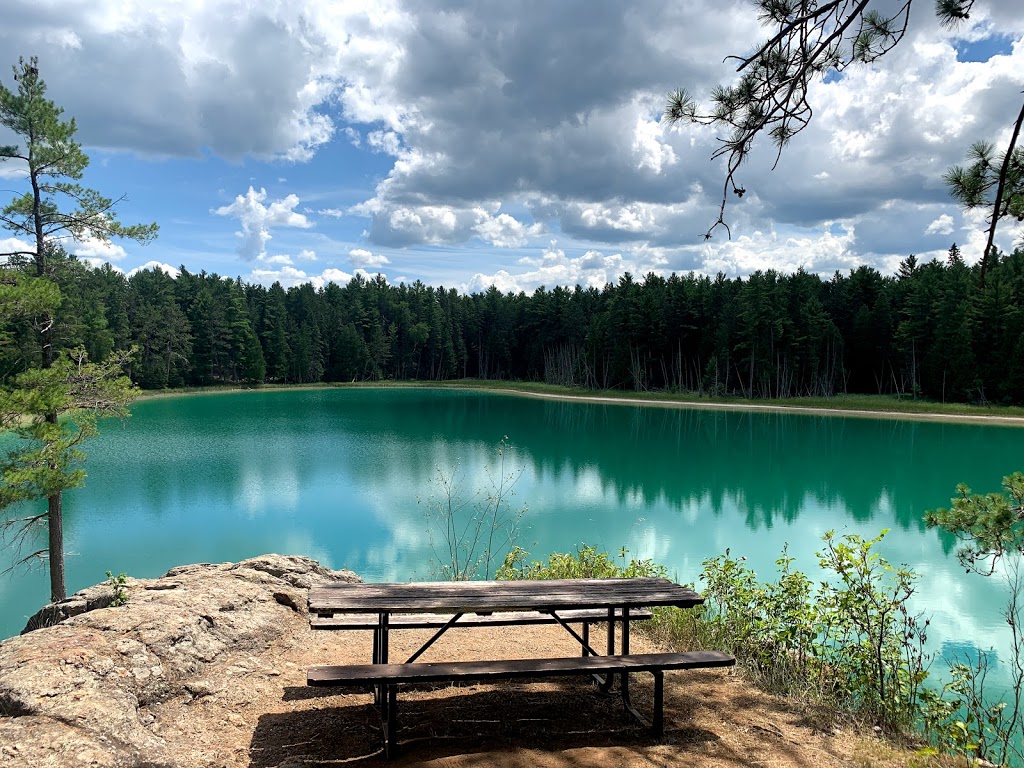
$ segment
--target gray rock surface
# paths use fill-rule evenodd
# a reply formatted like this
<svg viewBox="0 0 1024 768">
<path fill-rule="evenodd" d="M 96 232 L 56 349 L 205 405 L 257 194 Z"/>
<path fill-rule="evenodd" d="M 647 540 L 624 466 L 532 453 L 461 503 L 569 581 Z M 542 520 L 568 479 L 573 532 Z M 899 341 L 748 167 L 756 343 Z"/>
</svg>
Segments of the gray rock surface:
<svg viewBox="0 0 1024 768">
<path fill-rule="evenodd" d="M 188 565 L 173 569 L 160 579 L 128 579 L 126 606 L 109 607 L 114 591 L 105 584 L 86 589 L 59 604 L 48 606 L 30 621 L 30 626 L 61 621 L 0 642 L 0 765 L 10 768 L 81 765 L 158 767 L 188 765 L 188 734 L 160 717 L 164 707 L 173 701 L 178 705 L 216 695 L 230 687 L 232 676 L 251 674 L 266 663 L 256 657 L 289 632 L 308 625 L 304 615 L 309 585 L 333 581 L 360 581 L 353 572 L 328 570 L 306 557 L 267 555 L 237 563 Z M 274 669 L 259 669 L 263 675 L 275 675 Z"/>
</svg>

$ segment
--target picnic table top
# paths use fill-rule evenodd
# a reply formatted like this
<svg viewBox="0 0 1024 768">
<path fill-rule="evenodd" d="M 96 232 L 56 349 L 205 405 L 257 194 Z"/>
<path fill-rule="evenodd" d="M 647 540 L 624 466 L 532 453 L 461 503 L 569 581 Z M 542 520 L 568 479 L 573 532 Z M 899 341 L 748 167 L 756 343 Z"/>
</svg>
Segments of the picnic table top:
<svg viewBox="0 0 1024 768">
<path fill-rule="evenodd" d="M 467 613 L 501 611 L 672 606 L 687 608 L 703 603 L 704 598 L 691 589 L 662 578 L 637 578 L 516 581 L 480 581 L 330 584 L 310 588 L 308 601 L 310 614 L 349 613 Z"/>
</svg>

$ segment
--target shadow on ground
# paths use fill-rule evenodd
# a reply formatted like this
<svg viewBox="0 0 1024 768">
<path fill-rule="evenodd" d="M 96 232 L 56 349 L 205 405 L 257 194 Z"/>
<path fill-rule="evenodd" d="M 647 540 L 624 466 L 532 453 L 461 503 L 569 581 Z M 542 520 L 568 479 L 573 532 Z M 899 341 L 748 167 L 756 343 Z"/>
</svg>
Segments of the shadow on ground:
<svg viewBox="0 0 1024 768">
<path fill-rule="evenodd" d="M 583 748 L 640 750 L 668 743 L 691 749 L 718 740 L 717 734 L 692 726 L 684 711 L 666 712 L 666 734 L 658 740 L 625 712 L 618 694 L 601 695 L 588 683 L 567 681 L 512 687 L 441 687 L 400 691 L 399 698 L 399 725 L 400 755 L 388 765 L 411 765 L 460 756 L 459 765 L 494 765 L 498 753 L 514 753 L 529 750 L 550 751 L 551 764 L 573 766 L 591 762 L 574 760 L 572 750 Z M 310 700 L 311 709 L 261 715 L 254 732 L 250 752 L 250 768 L 268 768 L 328 765 L 383 765 L 381 721 L 369 694 L 343 694 L 302 687 L 286 688 L 285 700 Z M 642 712 L 651 711 L 648 691 L 634 691 L 635 702 Z M 650 764 L 669 764 L 649 754 Z"/>
</svg>

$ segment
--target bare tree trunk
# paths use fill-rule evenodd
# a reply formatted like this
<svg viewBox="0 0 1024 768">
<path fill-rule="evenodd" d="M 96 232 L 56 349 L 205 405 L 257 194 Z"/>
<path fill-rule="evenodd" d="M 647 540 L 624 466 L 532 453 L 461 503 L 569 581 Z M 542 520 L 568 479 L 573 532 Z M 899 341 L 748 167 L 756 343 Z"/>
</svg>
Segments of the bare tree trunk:
<svg viewBox="0 0 1024 768">
<path fill-rule="evenodd" d="M 738 364 L 734 364 L 735 369 L 741 393 L 746 395 L 748 398 L 753 397 L 747 391 L 744 385 L 741 373 L 738 367 Z"/>
<path fill-rule="evenodd" d="M 646 390 L 645 377 L 645 367 L 641 359 L 641 353 L 639 349 L 634 350 L 631 344 L 629 349 L 630 355 L 630 371 L 633 382 L 633 389 L 638 392 Z"/>
<path fill-rule="evenodd" d="M 748 390 L 747 397 L 752 400 L 753 397 L 754 377 L 755 363 L 754 365 L 753 346 L 751 352 L 749 376 L 748 379 Z"/>
<path fill-rule="evenodd" d="M 563 343 L 557 347 L 545 349 L 544 354 L 544 382 L 565 386 L 574 387 L 578 384 L 577 378 L 580 367 L 580 361 L 582 354 L 577 346 Z"/>
<path fill-rule="evenodd" d="M 51 601 L 56 602 L 66 598 L 62 517 L 62 496 L 59 490 L 48 498 L 48 511 L 47 520 L 49 535 L 48 557 L 51 586 Z M 33 197 L 33 213 L 36 247 L 35 267 L 37 277 L 47 277 L 46 252 L 46 244 L 43 229 L 43 217 L 38 172 L 34 165 L 33 156 L 34 137 L 30 137 L 30 179 Z M 42 329 L 40 339 L 43 369 L 53 366 L 55 356 L 53 345 L 53 317 L 48 313 L 42 319 Z M 57 424 L 57 415 L 54 410 L 46 414 L 46 422 Z"/>
<path fill-rule="evenodd" d="M 911 382 L 913 399 L 917 401 L 918 388 L 918 374 L 916 354 L 916 340 L 912 340 L 912 361 Z"/>
<path fill-rule="evenodd" d="M 62 494 L 58 492 L 48 498 L 49 567 L 51 588 L 51 602 L 59 602 L 67 597 L 65 580 L 62 507 Z"/>
</svg>

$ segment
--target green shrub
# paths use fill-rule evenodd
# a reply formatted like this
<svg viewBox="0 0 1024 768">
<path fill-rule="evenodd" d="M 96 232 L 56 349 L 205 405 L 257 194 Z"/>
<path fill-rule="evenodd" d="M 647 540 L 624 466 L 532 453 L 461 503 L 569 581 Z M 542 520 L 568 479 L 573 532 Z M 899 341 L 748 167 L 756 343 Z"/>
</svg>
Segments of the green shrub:
<svg viewBox="0 0 1024 768">
<path fill-rule="evenodd" d="M 503 580 L 535 580 L 581 578 L 650 577 L 666 577 L 667 569 L 648 560 L 626 559 L 630 552 L 624 548 L 619 550 L 619 563 L 608 552 L 599 552 L 595 547 L 583 545 L 573 553 L 552 553 L 546 562 L 528 560 L 530 553 L 518 546 L 512 547 L 497 572 L 497 578 Z"/>
<path fill-rule="evenodd" d="M 704 644 L 732 652 L 755 680 L 771 691 L 802 694 L 837 711 L 849 712 L 886 726 L 902 729 L 912 725 L 929 655 L 923 651 L 928 621 L 907 608 L 914 591 L 915 575 L 907 569 L 894 567 L 874 550 L 886 532 L 871 540 L 850 533 L 838 538 L 831 530 L 823 536 L 824 548 L 817 556 L 825 578 L 816 588 L 806 575 L 792 568 L 793 560 L 785 548 L 776 562 L 778 569 L 776 580 L 761 583 L 742 558 L 733 558 L 730 553 L 705 561 L 701 579 L 706 603 L 701 619 L 705 627 L 696 634 Z"/>
<path fill-rule="evenodd" d="M 978 663 L 953 665 L 952 680 L 939 690 L 925 687 L 930 656 L 924 651 L 929 620 L 909 609 L 917 577 L 910 569 L 893 566 L 875 550 L 888 531 L 872 539 L 826 532 L 817 557 L 825 578 L 817 585 L 793 567 L 794 559 L 785 547 L 776 562 L 775 580 L 761 582 L 743 557 L 726 554 L 704 560 L 699 589 L 706 600 L 703 606 L 689 610 L 656 607 L 653 621 L 639 626 L 658 640 L 681 650 L 712 648 L 734 653 L 744 674 L 760 686 L 777 693 L 796 695 L 836 715 L 845 714 L 901 733 L 922 732 L 930 745 L 920 752 L 924 758 L 942 752 L 989 759 L 1000 758 L 1008 765 L 1020 765 L 1019 745 L 1013 740 L 1019 724 L 1016 706 L 991 701 L 984 694 L 984 682 L 990 660 L 984 654 Z M 554 553 L 545 561 L 531 561 L 527 551 L 514 546 L 497 572 L 500 579 L 534 579 L 666 576 L 666 569 L 650 560 L 631 559 L 623 548 L 616 557 L 583 544 L 573 553 Z M 1024 624 L 1024 613 L 1014 601 L 1006 614 L 1012 629 Z"/>
<path fill-rule="evenodd" d="M 785 548 L 776 562 L 778 572 L 774 581 L 761 582 L 743 558 L 727 553 L 704 561 L 700 588 L 705 599 L 704 607 L 690 610 L 658 609 L 648 631 L 678 648 L 713 648 L 733 653 L 756 682 L 775 692 L 801 694 L 839 711 L 847 711 L 897 729 L 913 723 L 927 658 L 923 650 L 927 621 L 907 609 L 915 578 L 913 572 L 892 566 L 874 550 L 886 533 L 869 540 L 850 534 L 838 537 L 831 531 L 824 536 L 824 548 L 817 556 L 828 578 L 816 587 L 806 575 L 792 568 L 794 560 Z M 545 561 L 529 561 L 529 553 L 515 546 L 497 572 L 500 579 L 531 579 L 666 576 L 665 568 L 648 560 L 631 559 L 624 548 L 617 558 L 584 544 L 573 553 L 554 553 Z"/>
<path fill-rule="evenodd" d="M 113 589 L 113 597 L 108 606 L 115 607 L 125 605 L 128 601 L 128 597 L 126 587 L 128 578 L 126 574 L 122 573 L 115 575 L 109 570 L 105 572 L 107 579 L 106 583 Z"/>
</svg>

